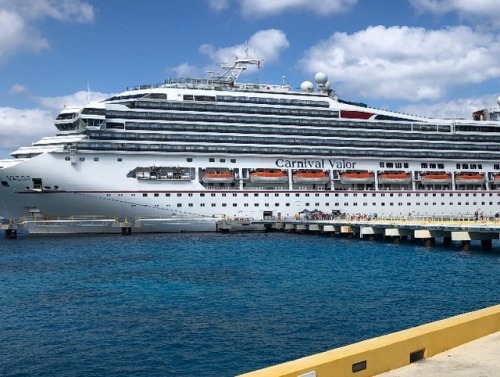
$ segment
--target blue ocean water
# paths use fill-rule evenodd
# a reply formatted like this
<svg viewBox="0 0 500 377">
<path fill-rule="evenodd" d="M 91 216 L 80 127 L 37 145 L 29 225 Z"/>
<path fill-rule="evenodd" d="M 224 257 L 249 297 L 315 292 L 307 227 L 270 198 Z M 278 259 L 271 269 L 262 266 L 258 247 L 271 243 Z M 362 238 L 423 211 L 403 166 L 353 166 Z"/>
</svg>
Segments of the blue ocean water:
<svg viewBox="0 0 500 377">
<path fill-rule="evenodd" d="M 71 236 L 43 237 L 21 236 L 16 240 L 0 239 L 0 376 L 231 376 L 454 315 L 500 303 L 500 250 L 496 243 L 493 251 L 486 252 L 474 247 L 470 252 L 461 251 L 459 246 L 426 248 L 419 244 L 406 243 L 402 244 L 301 234 L 269 233 L 233 233 L 229 234 L 195 234 Z"/>
</svg>

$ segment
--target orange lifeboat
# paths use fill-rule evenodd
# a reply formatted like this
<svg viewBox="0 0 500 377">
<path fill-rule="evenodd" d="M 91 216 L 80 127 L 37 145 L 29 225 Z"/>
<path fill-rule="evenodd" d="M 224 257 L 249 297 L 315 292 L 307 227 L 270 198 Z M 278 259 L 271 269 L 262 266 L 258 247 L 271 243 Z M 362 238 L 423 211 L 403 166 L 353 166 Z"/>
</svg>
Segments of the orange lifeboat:
<svg viewBox="0 0 500 377">
<path fill-rule="evenodd" d="M 294 183 L 311 184 L 325 184 L 329 182 L 330 178 L 327 172 L 320 170 L 304 170 L 302 171 L 298 171 L 294 173 L 292 178 Z"/>
<path fill-rule="evenodd" d="M 342 184 L 371 184 L 375 181 L 373 172 L 365 171 L 348 171 L 340 174 L 340 180 Z"/>
<path fill-rule="evenodd" d="M 463 172 L 461 173 L 457 173 L 455 179 L 456 185 L 481 185 L 484 183 L 485 179 L 484 173 L 472 172 Z"/>
<path fill-rule="evenodd" d="M 421 173 L 421 180 L 422 184 L 428 185 L 437 184 L 450 184 L 451 182 L 451 173 L 445 172 L 424 172 L 426 173 Z"/>
<path fill-rule="evenodd" d="M 399 184 L 406 185 L 410 183 L 411 183 L 411 177 L 410 173 L 406 172 L 383 172 L 379 174 L 378 179 L 380 184 Z"/>
<path fill-rule="evenodd" d="M 205 172 L 202 178 L 203 182 L 208 183 L 232 183 L 234 180 L 234 176 L 232 172 L 228 171 L 209 171 Z"/>
<path fill-rule="evenodd" d="M 285 183 L 289 180 L 286 172 L 276 169 L 257 169 L 257 170 L 250 172 L 250 181 L 254 183 Z"/>
</svg>

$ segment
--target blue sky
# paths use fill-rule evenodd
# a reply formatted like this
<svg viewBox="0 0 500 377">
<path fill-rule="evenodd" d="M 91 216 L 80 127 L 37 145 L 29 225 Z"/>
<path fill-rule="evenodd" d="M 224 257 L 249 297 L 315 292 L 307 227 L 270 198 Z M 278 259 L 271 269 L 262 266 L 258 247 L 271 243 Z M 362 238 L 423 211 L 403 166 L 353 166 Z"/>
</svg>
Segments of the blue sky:
<svg viewBox="0 0 500 377">
<path fill-rule="evenodd" d="M 500 18 L 500 0 L 149 0 L 133 1 L 111 0 L 0 0 L 0 157 L 7 156 L 10 151 L 56 133 L 53 120 L 64 106 L 86 104 L 88 85 L 91 90 L 91 100 L 101 100 L 134 85 L 160 82 L 169 77 L 206 77 L 206 71 L 216 69 L 216 61 L 232 61 L 234 56 L 244 54 L 246 41 L 250 53 L 264 59 L 261 69 L 247 71 L 239 80 L 279 83 L 284 80 L 297 89 L 303 80 L 312 80 L 316 72 L 324 70 L 341 98 L 365 102 L 372 106 L 430 116 L 467 117 L 478 108 L 493 107 L 500 92 Z"/>
</svg>

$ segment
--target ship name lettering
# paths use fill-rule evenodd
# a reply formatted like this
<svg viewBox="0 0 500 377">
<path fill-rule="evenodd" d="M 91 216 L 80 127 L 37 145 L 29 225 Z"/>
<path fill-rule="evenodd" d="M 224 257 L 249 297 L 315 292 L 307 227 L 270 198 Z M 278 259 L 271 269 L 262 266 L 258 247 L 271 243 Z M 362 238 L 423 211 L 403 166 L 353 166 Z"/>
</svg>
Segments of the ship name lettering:
<svg viewBox="0 0 500 377">
<path fill-rule="evenodd" d="M 28 181 L 32 178 L 29 176 L 6 176 L 6 178 L 10 181 Z"/>
<path fill-rule="evenodd" d="M 280 159 L 276 159 L 275 163 L 277 167 L 282 168 L 309 169 L 307 168 L 324 169 L 328 164 L 331 168 L 338 169 L 355 169 L 356 162 L 347 161 L 345 160 L 334 160 L 330 159 L 326 164 L 324 159 L 320 160 L 312 160 L 304 159 L 298 160 Z"/>
<path fill-rule="evenodd" d="M 356 162 L 352 162 L 344 160 L 329 160 L 330 165 L 332 168 L 341 169 L 355 169 Z"/>
<path fill-rule="evenodd" d="M 306 159 L 296 160 L 281 159 L 277 159 L 275 163 L 277 167 L 284 168 L 314 168 L 323 169 L 324 167 L 324 160 L 310 160 Z"/>
</svg>

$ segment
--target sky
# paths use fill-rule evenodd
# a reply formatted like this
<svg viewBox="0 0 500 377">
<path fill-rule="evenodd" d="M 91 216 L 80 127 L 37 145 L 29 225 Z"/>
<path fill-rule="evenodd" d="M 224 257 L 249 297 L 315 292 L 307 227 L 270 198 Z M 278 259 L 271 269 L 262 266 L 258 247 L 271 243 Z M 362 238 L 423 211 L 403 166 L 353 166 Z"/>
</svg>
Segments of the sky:
<svg viewBox="0 0 500 377">
<path fill-rule="evenodd" d="M 230 62 L 246 54 L 263 59 L 260 69 L 249 69 L 240 76 L 240 81 L 268 83 L 288 83 L 297 90 L 304 80 L 314 81 L 315 72 L 326 72 L 332 87 L 342 99 L 366 103 L 374 107 L 433 117 L 470 118 L 474 110 L 494 107 L 500 92 L 500 0 L 162 0 L 124 1 L 120 0 L 0 0 L 0 158 L 7 157 L 10 152 L 57 132 L 52 121 L 65 106 L 84 105 L 90 101 L 103 100 L 134 85 L 160 83 L 167 78 L 186 77 L 208 77 L 206 71 L 218 71 L 218 62 Z"/>
</svg>

